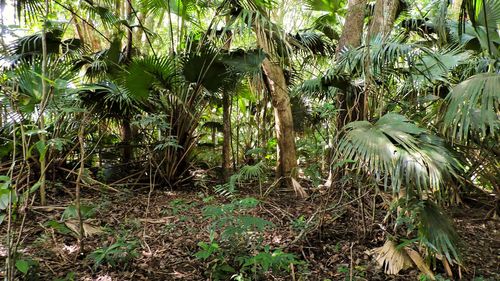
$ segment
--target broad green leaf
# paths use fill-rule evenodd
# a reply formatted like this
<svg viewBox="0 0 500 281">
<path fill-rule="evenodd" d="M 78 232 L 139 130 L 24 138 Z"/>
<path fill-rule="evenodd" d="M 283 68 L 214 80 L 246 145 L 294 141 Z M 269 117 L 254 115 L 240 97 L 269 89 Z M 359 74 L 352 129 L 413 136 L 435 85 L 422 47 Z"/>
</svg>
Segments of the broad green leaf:
<svg viewBox="0 0 500 281">
<path fill-rule="evenodd" d="M 30 266 L 28 261 L 21 259 L 17 260 L 16 259 L 15 265 L 18 270 L 24 274 L 27 274 Z"/>
</svg>

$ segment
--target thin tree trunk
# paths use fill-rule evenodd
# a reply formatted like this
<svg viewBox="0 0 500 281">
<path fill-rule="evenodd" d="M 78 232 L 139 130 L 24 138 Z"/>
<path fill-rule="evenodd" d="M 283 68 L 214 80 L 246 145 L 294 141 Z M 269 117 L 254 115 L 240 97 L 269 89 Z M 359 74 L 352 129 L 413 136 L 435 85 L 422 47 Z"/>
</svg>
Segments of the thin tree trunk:
<svg viewBox="0 0 500 281">
<path fill-rule="evenodd" d="M 231 121 L 230 98 L 229 93 L 224 89 L 222 93 L 223 119 L 223 134 L 222 157 L 222 168 L 223 178 L 224 182 L 227 182 L 229 178 L 230 165 L 231 145 Z M 226 31 L 227 38 L 223 48 L 229 51 L 231 46 L 232 38 L 232 34 L 229 30 L 227 33 Z M 226 25 L 229 21 L 229 17 L 226 17 Z"/>
<path fill-rule="evenodd" d="M 130 61 L 132 57 L 133 39 L 133 33 L 131 28 L 130 27 L 127 31 L 127 39 L 126 52 L 125 57 L 126 55 L 126 61 Z M 126 4 L 126 15 L 128 20 L 131 21 L 133 17 L 132 12 L 132 5 L 130 1 L 126 1 L 125 6 Z"/>
<path fill-rule="evenodd" d="M 223 91 L 223 98 L 222 102 L 223 108 L 223 134 L 222 157 L 222 166 L 223 178 L 226 183 L 229 177 L 229 173 L 231 166 L 230 157 L 231 153 L 230 149 L 231 141 L 231 124 L 230 103 L 230 99 L 228 91 Z"/>
<path fill-rule="evenodd" d="M 122 162 L 123 163 L 125 164 L 130 162 L 131 161 L 133 152 L 131 144 L 132 134 L 132 130 L 130 122 L 130 119 L 127 117 L 122 120 L 122 143 L 123 147 Z"/>
<path fill-rule="evenodd" d="M 79 38 L 81 42 L 82 46 L 86 43 L 85 37 L 83 32 L 82 27 L 79 22 L 77 18 L 78 17 L 73 17 L 73 22 Z"/>
<path fill-rule="evenodd" d="M 275 128 L 278 145 L 278 163 L 276 171 L 277 178 L 291 179 L 291 177 L 296 177 L 297 158 L 296 156 L 295 139 L 291 106 L 287 85 L 283 69 L 279 63 L 279 59 L 276 54 L 275 50 L 269 45 L 271 34 L 267 31 L 257 25 L 253 28 L 257 38 L 258 46 L 262 48 L 264 51 L 273 61 L 268 58 L 265 58 L 262 65 L 263 66 L 265 83 L 271 96 L 271 102 L 273 106 L 275 119 Z M 291 181 L 287 183 L 290 185 Z"/>
<path fill-rule="evenodd" d="M 79 225 L 79 231 L 78 235 L 79 251 L 80 253 L 84 252 L 84 241 L 83 243 L 84 234 L 83 221 L 81 212 L 80 191 L 81 182 L 84 171 L 85 153 L 84 144 L 85 122 L 85 114 L 83 114 L 82 119 L 78 133 L 78 138 L 80 150 L 80 165 L 77 177 L 75 189 L 75 205 L 77 212 L 78 219 Z"/>
<path fill-rule="evenodd" d="M 348 47 L 353 48 L 360 46 L 362 42 L 365 13 L 365 10 L 367 0 L 349 0 L 347 14 L 344 26 L 336 51 L 336 58 L 338 59 L 343 50 Z M 336 122 L 337 130 L 339 133 L 343 127 L 349 122 L 364 118 L 363 114 L 364 110 L 364 95 L 353 91 L 347 92 L 343 91 L 339 91 L 337 95 L 337 107 L 339 111 Z M 333 149 L 334 145 L 333 140 L 328 145 L 326 152 L 327 161 L 330 165 L 329 170 L 329 175 L 325 186 L 330 187 L 335 179 L 333 173 L 332 166 L 334 151 Z"/>
<path fill-rule="evenodd" d="M 41 71 L 42 81 L 42 94 L 40 106 L 39 125 L 39 129 L 44 132 L 45 126 L 44 111 L 47 104 L 48 95 L 46 82 L 47 76 L 47 36 L 46 38 L 47 31 L 46 26 L 46 22 L 44 22 L 42 32 L 42 67 Z M 39 177 L 40 185 L 40 202 L 42 206 L 46 205 L 46 160 L 44 156 L 40 161 L 40 179 Z M 46 12 L 44 20 L 47 20 L 49 12 L 49 4 L 48 0 L 45 0 L 45 8 Z M 43 144 L 46 145 L 46 136 L 43 132 L 39 136 Z"/>
</svg>

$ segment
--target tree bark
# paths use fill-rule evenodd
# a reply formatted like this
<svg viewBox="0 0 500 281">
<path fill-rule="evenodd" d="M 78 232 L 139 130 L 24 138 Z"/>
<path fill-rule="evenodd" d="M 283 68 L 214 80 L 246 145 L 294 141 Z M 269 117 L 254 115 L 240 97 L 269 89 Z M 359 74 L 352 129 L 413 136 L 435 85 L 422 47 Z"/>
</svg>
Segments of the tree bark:
<svg viewBox="0 0 500 281">
<path fill-rule="evenodd" d="M 296 176 L 296 169 L 297 163 L 292 113 L 290 99 L 288 93 L 288 89 L 283 70 L 277 63 L 273 62 L 266 58 L 263 62 L 263 67 L 269 88 L 272 100 L 271 102 L 274 108 L 275 124 L 275 128 L 278 145 L 278 157 L 277 176 L 278 178 L 282 177 L 287 178 Z"/>
<path fill-rule="evenodd" d="M 267 30 L 256 24 L 254 27 L 254 32 L 256 36 L 258 45 L 268 56 L 263 61 L 262 65 L 264 77 L 264 82 L 271 96 L 271 103 L 273 107 L 275 119 L 275 129 L 278 146 L 277 151 L 278 157 L 276 173 L 276 177 L 286 179 L 285 183 L 289 186 L 292 186 L 291 178 L 297 177 L 297 162 L 292 112 L 287 83 L 279 58 L 274 49 L 269 42 L 271 41 L 272 31 Z"/>
<path fill-rule="evenodd" d="M 231 143 L 231 124 L 230 103 L 230 99 L 228 91 L 223 91 L 222 96 L 223 94 L 222 106 L 223 104 L 223 133 L 222 156 L 222 168 L 223 178 L 226 183 L 229 178 L 229 173 L 231 166 L 230 157 L 231 153 L 230 149 Z"/>
<path fill-rule="evenodd" d="M 384 37 L 390 34 L 394 23 L 399 6 L 399 0 L 377 0 L 375 5 L 375 9 L 370 28 L 370 37 L 373 38 L 378 35 Z"/>
<path fill-rule="evenodd" d="M 346 47 L 356 47 L 360 45 L 363 34 L 363 30 L 365 13 L 365 9 L 367 0 L 349 0 L 348 6 L 348 10 L 345 22 L 343 31 L 339 40 L 337 48 L 337 57 L 340 51 Z"/>
<path fill-rule="evenodd" d="M 132 135 L 133 135 L 131 126 L 130 121 L 131 120 L 127 117 L 122 120 L 122 143 L 123 147 L 122 162 L 124 164 L 128 163 L 131 161 L 133 153 L 133 149 L 131 145 Z"/>
<path fill-rule="evenodd" d="M 231 166 L 231 145 L 232 141 L 231 122 L 231 103 L 230 94 L 227 90 L 223 90 L 222 95 L 223 117 L 223 133 L 222 156 L 222 174 L 224 182 L 227 182 L 229 179 L 230 170 Z M 231 44 L 233 38 L 232 34 L 229 30 L 226 34 L 226 41 L 223 48 L 229 52 Z M 230 20 L 229 17 L 226 17 L 226 26 Z"/>
<path fill-rule="evenodd" d="M 350 0 L 349 3 L 347 15 L 344 26 L 337 48 L 336 56 L 339 57 L 342 50 L 347 47 L 355 48 L 361 45 L 362 40 L 365 14 L 366 0 Z M 339 111 L 340 109 L 337 120 L 337 127 L 340 131 L 347 123 L 358 120 L 364 119 L 364 97 L 362 93 L 350 92 L 339 92 L 337 100 Z"/>
</svg>

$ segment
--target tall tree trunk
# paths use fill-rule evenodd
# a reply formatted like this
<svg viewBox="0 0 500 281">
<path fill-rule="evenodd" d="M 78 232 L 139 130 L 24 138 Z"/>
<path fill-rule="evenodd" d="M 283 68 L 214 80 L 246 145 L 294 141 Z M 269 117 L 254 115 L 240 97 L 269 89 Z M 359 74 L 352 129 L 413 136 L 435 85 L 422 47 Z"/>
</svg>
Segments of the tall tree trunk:
<svg viewBox="0 0 500 281">
<path fill-rule="evenodd" d="M 43 21 L 42 38 L 42 67 L 41 71 L 42 81 L 42 95 L 40 104 L 39 121 L 39 127 L 40 131 L 44 131 L 45 127 L 44 110 L 47 105 L 48 97 L 48 89 L 46 82 L 47 76 L 47 63 L 48 59 L 47 50 L 47 22 Z M 39 189 L 40 193 L 40 202 L 42 206 L 46 205 L 46 167 L 47 161 L 44 156 L 44 158 L 40 160 L 40 180 L 39 178 L 40 185 Z M 45 0 L 45 16 L 44 20 L 47 20 L 49 13 L 49 1 Z M 41 142 L 42 140 L 43 145 L 47 145 L 47 141 L 46 136 L 43 132 L 39 135 Z"/>
<path fill-rule="evenodd" d="M 457 18 L 458 18 L 463 0 L 453 0 L 452 2 L 451 13 L 452 17 Z"/>
<path fill-rule="evenodd" d="M 336 56 L 338 58 L 342 50 L 346 47 L 357 47 L 361 45 L 362 40 L 365 14 L 366 0 L 349 0 L 349 3 L 347 15 L 342 33 L 338 43 Z M 337 127 L 339 130 L 344 127 L 344 125 L 352 121 L 363 119 L 364 98 L 362 94 L 353 92 L 352 93 L 340 92 L 337 99 L 339 111 L 337 122 Z"/>
<path fill-rule="evenodd" d="M 369 31 L 366 36 L 367 48 L 365 48 L 364 76 L 365 80 L 364 86 L 364 90 L 362 94 L 362 107 L 359 109 L 363 111 L 363 119 L 369 119 L 375 110 L 380 109 L 380 101 L 381 103 L 383 93 L 375 87 L 373 87 L 373 76 L 371 72 L 372 66 L 370 51 L 371 53 L 371 47 L 368 43 L 372 41 L 372 38 L 380 37 L 384 41 L 388 38 L 393 28 L 400 6 L 400 0 L 377 0 L 375 5 L 374 14 L 372 18 Z M 370 103 L 370 109 L 368 106 Z"/>
<path fill-rule="evenodd" d="M 125 57 L 126 55 L 126 61 L 130 61 L 132 57 L 133 39 L 133 35 L 132 28 L 128 28 L 127 33 L 127 41 Z M 131 0 L 127 0 L 126 3 L 126 16 L 129 21 L 132 22 L 133 16 L 132 9 L 132 5 L 130 1 Z"/>
<path fill-rule="evenodd" d="M 271 43 L 272 31 L 267 30 L 255 23 L 254 28 L 254 32 L 256 36 L 258 46 L 268 55 L 263 61 L 262 65 L 264 77 L 264 83 L 271 96 L 271 103 L 273 107 L 275 120 L 275 129 L 278 146 L 277 151 L 278 157 L 276 173 L 276 177 L 286 179 L 285 183 L 289 186 L 292 186 L 291 178 L 297 177 L 297 162 L 293 121 L 291 105 L 289 94 L 288 87 L 283 69 L 280 64 L 280 60 L 274 48 Z"/>
<path fill-rule="evenodd" d="M 230 158 L 231 154 L 231 143 L 232 139 L 231 130 L 231 116 L 230 99 L 230 95 L 227 90 L 223 90 L 222 94 L 223 118 L 223 133 L 222 156 L 222 170 L 223 178 L 224 182 L 227 182 L 229 178 L 229 173 L 231 166 Z M 223 48 L 229 52 L 232 40 L 232 35 L 231 31 L 226 31 L 226 41 Z M 229 15 L 226 18 L 226 26 L 230 20 Z"/>
<path fill-rule="evenodd" d="M 283 69 L 279 63 L 279 59 L 269 43 L 271 37 L 268 31 L 262 29 L 256 26 L 254 31 L 256 35 L 258 44 L 268 55 L 273 61 L 266 57 L 263 62 L 264 79 L 271 96 L 271 102 L 273 106 L 275 119 L 275 128 L 278 145 L 278 163 L 276 171 L 277 178 L 285 178 L 296 177 L 296 170 L 297 162 L 292 112 L 288 89 Z"/>
<path fill-rule="evenodd" d="M 354 48 L 360 46 L 363 38 L 363 29 L 364 25 L 365 11 L 367 0 L 349 0 L 348 5 L 348 9 L 343 29 L 336 51 L 336 58 L 338 59 L 343 49 L 347 47 Z M 337 130 L 340 132 L 343 127 L 348 123 L 355 120 L 364 119 L 364 95 L 353 91 L 349 92 L 339 91 L 337 95 L 337 107 L 339 111 L 336 122 Z M 334 151 L 334 145 L 333 140 L 328 144 L 328 148 L 326 151 L 326 157 L 327 161 L 330 165 L 328 179 L 324 185 L 330 188 L 334 180 L 334 177 L 332 167 Z"/>
<path fill-rule="evenodd" d="M 348 47 L 356 47 L 360 45 L 362 40 L 365 12 L 365 8 L 368 0 L 349 0 L 348 6 L 348 10 L 342 33 L 338 43 L 337 50 L 337 56 L 343 48 Z"/>
<path fill-rule="evenodd" d="M 278 156 L 277 177 L 283 177 L 287 178 L 296 176 L 296 169 L 297 163 L 292 113 L 290 99 L 288 93 L 288 89 L 283 70 L 277 63 L 273 62 L 266 58 L 263 63 L 263 67 L 271 95 L 275 118 L 275 127 L 278 146 Z"/>
<path fill-rule="evenodd" d="M 229 177 L 229 173 L 231 166 L 230 158 L 231 154 L 230 147 L 231 149 L 231 124 L 230 103 L 230 99 L 228 91 L 223 91 L 222 105 L 223 107 L 223 133 L 222 156 L 222 166 L 223 178 L 226 183 Z"/>
<path fill-rule="evenodd" d="M 370 37 L 374 38 L 375 36 L 380 35 L 384 37 L 388 35 L 391 31 L 394 23 L 399 6 L 399 0 L 377 0 L 375 6 L 374 14 L 372 20 L 370 28 Z"/>
</svg>

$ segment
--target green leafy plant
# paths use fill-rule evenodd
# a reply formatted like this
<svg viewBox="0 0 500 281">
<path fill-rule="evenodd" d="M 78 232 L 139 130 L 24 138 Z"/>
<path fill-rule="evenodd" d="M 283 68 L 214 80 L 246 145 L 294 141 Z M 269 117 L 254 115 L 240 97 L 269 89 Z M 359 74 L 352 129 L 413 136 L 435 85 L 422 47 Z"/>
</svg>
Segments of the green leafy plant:
<svg viewBox="0 0 500 281">
<path fill-rule="evenodd" d="M 74 281 L 76 280 L 76 276 L 75 272 L 72 271 L 68 273 L 62 278 L 57 278 L 52 281 Z"/>
<path fill-rule="evenodd" d="M 253 165 L 246 165 L 242 167 L 238 173 L 232 175 L 229 180 L 226 184 L 218 185 L 214 187 L 215 192 L 224 197 L 231 198 L 237 193 L 237 185 L 253 180 L 258 180 L 259 186 L 260 194 L 262 194 L 262 181 L 267 167 L 264 161 L 261 161 Z"/>
<path fill-rule="evenodd" d="M 116 267 L 118 266 L 126 268 L 133 259 L 139 256 L 137 250 L 137 242 L 133 241 L 127 241 L 123 239 L 119 239 L 118 241 L 114 243 L 109 246 L 97 249 L 91 253 L 88 258 L 94 262 L 93 268 L 96 269 L 101 265 L 106 264 L 112 267 Z"/>
<path fill-rule="evenodd" d="M 25 280 L 33 280 L 38 279 L 38 270 L 39 266 L 38 262 L 31 259 L 16 259 L 15 264 L 16 269 L 20 272 L 21 272 Z"/>
<path fill-rule="evenodd" d="M 244 214 L 257 206 L 260 202 L 254 198 L 244 198 L 246 199 L 236 200 L 228 204 L 222 205 L 213 205 L 205 207 L 203 211 L 205 217 L 212 221 L 210 229 L 210 238 L 208 242 L 198 242 L 200 250 L 193 255 L 200 260 L 208 261 L 210 277 L 216 280 L 224 280 L 231 276 L 237 280 L 245 280 L 251 276 L 257 279 L 257 276 L 261 277 L 270 270 L 277 274 L 289 271 L 290 264 L 301 264 L 293 254 L 286 253 L 279 249 L 272 250 L 269 245 L 264 245 L 264 239 L 263 235 L 266 230 L 274 226 L 272 223 L 261 218 Z"/>
</svg>

